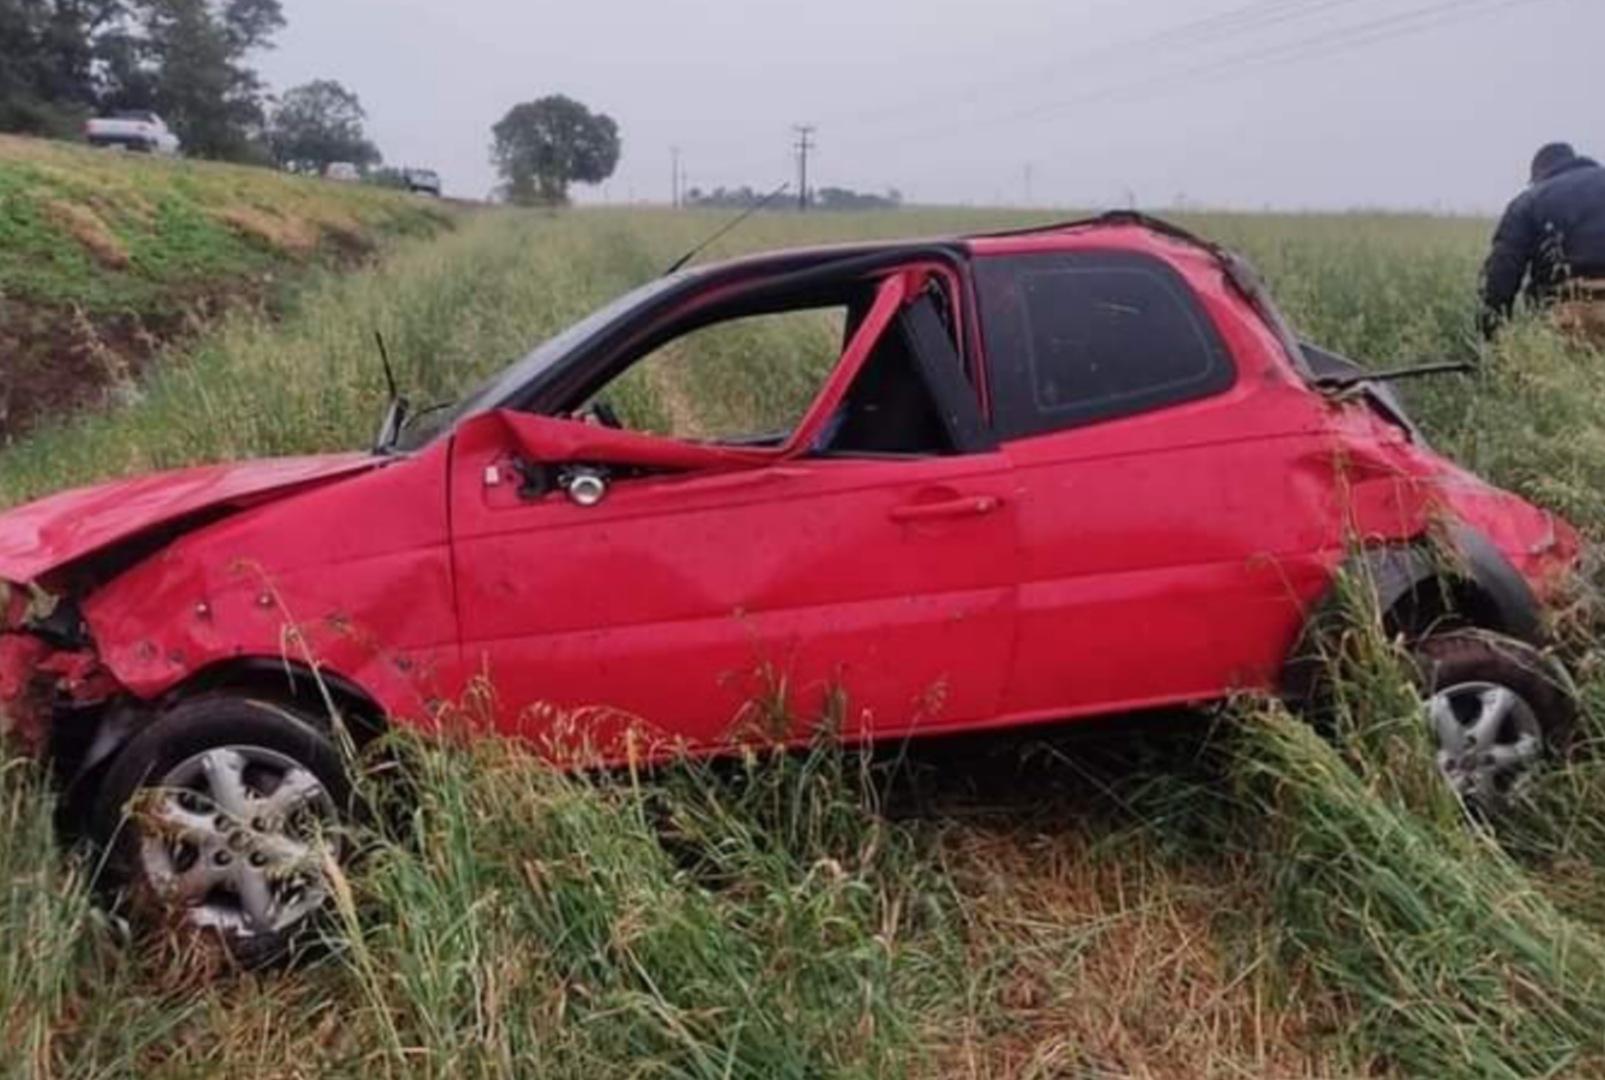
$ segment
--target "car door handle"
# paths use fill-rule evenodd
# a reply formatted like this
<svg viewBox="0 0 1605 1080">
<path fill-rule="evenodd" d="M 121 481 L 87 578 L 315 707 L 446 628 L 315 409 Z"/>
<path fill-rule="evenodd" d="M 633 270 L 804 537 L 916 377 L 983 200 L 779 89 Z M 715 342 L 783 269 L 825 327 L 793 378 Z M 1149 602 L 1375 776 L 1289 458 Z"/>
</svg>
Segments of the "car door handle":
<svg viewBox="0 0 1605 1080">
<path fill-rule="evenodd" d="M 978 517 L 994 512 L 1001 506 L 1001 499 L 995 496 L 984 495 L 965 497 L 930 503 L 905 505 L 893 508 L 890 512 L 891 519 L 896 522 L 910 522 L 949 518 Z"/>
</svg>

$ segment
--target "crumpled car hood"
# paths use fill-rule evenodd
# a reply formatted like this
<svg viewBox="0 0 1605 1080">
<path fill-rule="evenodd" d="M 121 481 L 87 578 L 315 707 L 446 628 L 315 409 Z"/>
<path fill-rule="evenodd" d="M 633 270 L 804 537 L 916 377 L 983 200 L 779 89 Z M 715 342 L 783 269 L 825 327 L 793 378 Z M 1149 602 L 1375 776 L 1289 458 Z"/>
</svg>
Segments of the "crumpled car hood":
<svg viewBox="0 0 1605 1080">
<path fill-rule="evenodd" d="M 345 454 L 247 461 L 147 474 L 56 494 L 0 515 L 0 579 L 26 584 L 90 555 L 156 529 L 208 511 L 248 506 L 315 482 L 365 471 L 382 463 L 383 459 L 363 452 Z"/>
</svg>

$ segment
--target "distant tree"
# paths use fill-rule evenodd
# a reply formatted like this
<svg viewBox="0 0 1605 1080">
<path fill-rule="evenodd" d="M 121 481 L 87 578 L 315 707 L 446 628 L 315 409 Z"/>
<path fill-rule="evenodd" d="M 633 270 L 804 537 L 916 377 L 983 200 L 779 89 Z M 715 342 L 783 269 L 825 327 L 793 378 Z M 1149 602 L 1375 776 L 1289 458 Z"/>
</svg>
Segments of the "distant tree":
<svg viewBox="0 0 1605 1080">
<path fill-rule="evenodd" d="M 99 86 L 96 71 L 100 42 L 126 13 L 125 0 L 0 0 L 0 130 L 49 135 L 69 134 L 96 106 Z"/>
<path fill-rule="evenodd" d="M 28 0 L 0 0 L 0 130 L 36 133 L 47 126 L 48 122 L 38 84 L 41 62 L 41 24 L 37 5 Z"/>
<path fill-rule="evenodd" d="M 894 209 L 902 205 L 902 195 L 896 188 L 890 189 L 884 194 L 866 193 L 838 187 L 825 187 L 816 192 L 816 205 L 824 210 L 855 211 Z"/>
<path fill-rule="evenodd" d="M 237 160 L 264 160 L 265 88 L 257 73 L 245 63 L 248 54 L 267 45 L 285 22 L 279 0 L 126 0 L 128 16 L 104 43 L 101 51 L 106 84 L 101 106 L 111 108 L 152 108 L 160 112 L 183 141 L 186 154 Z"/>
<path fill-rule="evenodd" d="M 192 155 L 266 161 L 262 138 L 265 119 L 263 83 L 247 62 L 251 52 L 266 47 L 284 23 L 281 0 L 0 0 L 0 129 L 48 135 L 67 135 L 91 112 L 121 109 L 151 109 L 162 113 Z"/>
<path fill-rule="evenodd" d="M 864 193 L 840 187 L 824 187 L 813 193 L 813 205 L 825 210 L 856 211 L 894 209 L 902 205 L 903 196 L 896 188 L 890 189 L 884 194 Z M 725 209 L 745 209 L 760 203 L 767 196 L 747 185 L 736 188 L 717 187 L 710 191 L 694 188 L 687 192 L 686 199 L 687 205 L 706 208 Z"/>
<path fill-rule="evenodd" d="M 599 183 L 613 174 L 620 156 L 620 140 L 615 120 L 562 95 L 554 95 L 514 106 L 494 127 L 492 160 L 503 176 L 507 200 L 520 205 L 566 203 L 571 183 Z"/>
<path fill-rule="evenodd" d="M 297 171 L 321 173 L 333 162 L 350 162 L 362 168 L 378 164 L 383 157 L 364 132 L 365 113 L 358 96 L 334 80 L 318 80 L 287 90 L 274 111 L 268 127 L 267 142 L 276 164 Z"/>
<path fill-rule="evenodd" d="M 757 205 L 765 196 L 748 185 L 744 185 L 739 188 L 731 189 L 721 186 L 708 191 L 693 187 L 686 193 L 685 200 L 688 206 L 716 209 L 746 209 Z"/>
</svg>

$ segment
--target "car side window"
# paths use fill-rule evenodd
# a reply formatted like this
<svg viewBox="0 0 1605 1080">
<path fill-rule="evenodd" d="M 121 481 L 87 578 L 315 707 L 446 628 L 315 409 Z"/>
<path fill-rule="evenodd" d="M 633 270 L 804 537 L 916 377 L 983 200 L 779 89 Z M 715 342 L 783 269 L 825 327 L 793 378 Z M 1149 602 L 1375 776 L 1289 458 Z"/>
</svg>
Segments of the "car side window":
<svg viewBox="0 0 1605 1080">
<path fill-rule="evenodd" d="M 1218 394 L 1233 386 L 1236 372 L 1228 350 L 1184 279 L 1166 264 L 1150 256 L 1121 252 L 1075 252 L 982 259 L 976 263 L 983 331 L 1000 434 L 1015 438 L 1110 420 Z"/>
<path fill-rule="evenodd" d="M 837 362 L 849 323 L 847 306 L 840 304 L 737 317 L 702 326 L 672 339 L 638 359 L 623 374 L 594 395 L 581 412 L 604 405 L 621 426 L 637 432 L 684 440 L 777 446 L 790 433 Z"/>
</svg>

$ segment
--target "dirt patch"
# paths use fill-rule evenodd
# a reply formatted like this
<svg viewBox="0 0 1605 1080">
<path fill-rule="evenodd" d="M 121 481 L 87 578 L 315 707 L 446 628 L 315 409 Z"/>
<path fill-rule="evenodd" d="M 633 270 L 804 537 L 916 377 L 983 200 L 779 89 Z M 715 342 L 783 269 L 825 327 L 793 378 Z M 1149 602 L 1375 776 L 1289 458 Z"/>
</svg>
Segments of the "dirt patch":
<svg viewBox="0 0 1605 1080">
<path fill-rule="evenodd" d="M 354 265 L 369 260 L 377 251 L 377 244 L 357 226 L 325 223 L 323 227 L 323 245 L 333 253 L 336 260 L 344 265 Z"/>
<path fill-rule="evenodd" d="M 0 354 L 7 359 L 0 371 L 0 445 L 12 442 L 43 417 L 124 400 L 135 393 L 136 377 L 164 343 L 181 338 L 186 327 L 204 321 L 213 303 L 200 296 L 188 311 L 158 316 L 125 314 L 91 317 L 78 308 L 61 309 L 10 299 L 0 300 Z"/>
<path fill-rule="evenodd" d="M 44 421 L 80 410 L 112 407 L 139 398 L 141 376 L 161 351 L 194 339 L 229 311 L 256 310 L 272 317 L 279 314 L 269 302 L 276 284 L 272 273 L 223 281 L 173 296 L 160 312 L 91 314 L 78 307 L 46 304 L 0 295 L 0 423 L 0 446 L 10 444 Z M 353 270 L 371 259 L 375 249 L 371 243 L 354 241 L 328 245 L 329 262 Z"/>
<path fill-rule="evenodd" d="M 115 270 L 125 269 L 129 264 L 130 256 L 122 242 L 90 207 L 52 198 L 42 203 L 46 213 L 62 227 L 104 267 Z"/>
</svg>

